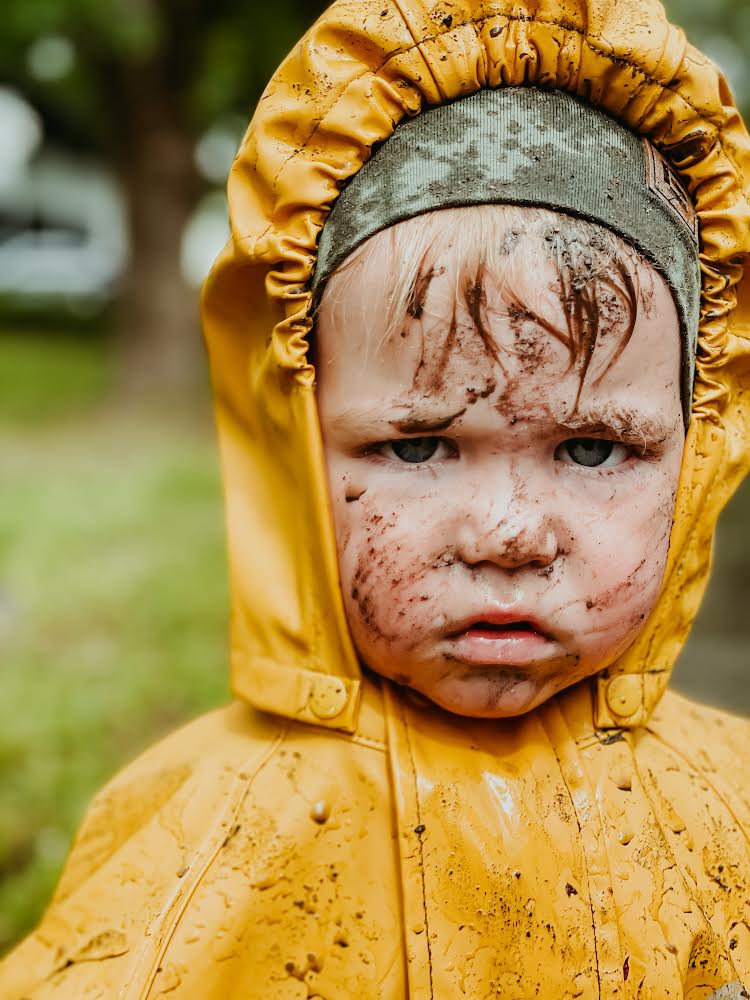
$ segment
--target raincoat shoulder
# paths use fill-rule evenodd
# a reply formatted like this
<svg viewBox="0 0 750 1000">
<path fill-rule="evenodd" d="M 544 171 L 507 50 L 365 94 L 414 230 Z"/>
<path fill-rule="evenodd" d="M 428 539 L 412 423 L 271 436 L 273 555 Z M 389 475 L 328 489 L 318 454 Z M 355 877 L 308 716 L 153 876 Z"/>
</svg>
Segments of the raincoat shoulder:
<svg viewBox="0 0 750 1000">
<path fill-rule="evenodd" d="M 308 729 L 264 716 L 239 703 L 201 718 L 145 753 L 99 793 L 83 822 L 50 907 L 41 925 L 0 967 L 0 995 L 6 1000 L 49 997 L 156 997 L 168 992 L 187 997 L 290 997 L 311 972 L 330 995 L 377 995 L 375 981 L 399 980 L 387 993 L 396 997 L 403 988 L 398 933 L 380 936 L 372 928 L 397 930 L 400 920 L 394 839 L 382 713 L 376 696 L 363 705 L 359 730 L 351 736 Z M 351 963 L 348 948 L 357 949 L 361 961 Z"/>
<path fill-rule="evenodd" d="M 702 820 L 706 828 L 713 831 L 719 851 L 726 850 L 727 839 L 723 836 L 716 812 L 710 812 L 711 797 L 715 797 L 726 810 L 734 832 L 726 834 L 730 839 L 740 833 L 739 842 L 746 843 L 750 837 L 750 720 L 694 701 L 669 690 L 658 705 L 646 728 L 640 735 L 640 747 L 651 767 L 660 766 L 660 789 L 680 799 L 686 831 L 699 822 L 698 813 L 693 813 L 693 806 L 703 809 Z"/>
</svg>

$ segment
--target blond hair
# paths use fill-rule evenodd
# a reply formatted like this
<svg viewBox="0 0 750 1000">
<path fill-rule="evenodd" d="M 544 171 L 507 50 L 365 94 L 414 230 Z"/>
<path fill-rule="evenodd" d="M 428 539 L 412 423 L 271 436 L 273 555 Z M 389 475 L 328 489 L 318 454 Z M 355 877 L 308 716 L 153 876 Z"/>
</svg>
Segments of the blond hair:
<svg viewBox="0 0 750 1000">
<path fill-rule="evenodd" d="M 419 319 L 429 285 L 434 275 L 434 265 L 429 263 L 451 252 L 457 259 L 456 297 L 461 298 L 477 326 L 486 275 L 501 277 L 505 303 L 512 316 L 532 319 L 569 349 L 571 367 L 579 368 L 582 386 L 588 374 L 603 317 L 619 313 L 618 336 L 610 342 L 608 368 L 630 340 L 636 320 L 640 290 L 639 263 L 645 264 L 648 272 L 654 274 L 652 266 L 625 240 L 599 224 L 548 209 L 514 205 L 480 205 L 429 211 L 380 231 L 354 250 L 327 282 L 318 308 L 335 307 L 356 285 L 373 256 L 382 254 L 388 263 L 383 298 L 386 332 L 379 346 L 404 325 L 405 316 Z M 516 269 L 536 266 L 539 250 L 555 265 L 565 318 L 565 327 L 557 327 L 538 315 L 534 303 L 522 301 L 513 285 Z M 525 238 L 532 235 L 539 237 L 534 241 Z"/>
</svg>

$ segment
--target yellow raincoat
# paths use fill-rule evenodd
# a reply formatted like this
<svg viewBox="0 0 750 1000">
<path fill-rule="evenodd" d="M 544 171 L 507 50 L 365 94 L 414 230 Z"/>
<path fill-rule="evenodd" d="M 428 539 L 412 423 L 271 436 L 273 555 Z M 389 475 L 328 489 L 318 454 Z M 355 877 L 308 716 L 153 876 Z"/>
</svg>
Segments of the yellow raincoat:
<svg viewBox="0 0 750 1000">
<path fill-rule="evenodd" d="M 715 519 L 750 463 L 750 205 L 750 143 L 722 76 L 667 21 L 654 0 L 339 0 L 315 25 L 285 62 L 265 92 L 232 172 L 229 186 L 233 236 L 207 282 L 203 309 L 215 387 L 227 500 L 233 596 L 231 670 L 237 702 L 188 726 L 142 756 L 99 794 L 83 824 L 49 911 L 39 927 L 0 967 L 1 1000 L 87 998 L 198 1000 L 346 1000 L 676 998 L 739 997 L 750 980 L 750 725 L 664 691 L 706 584 Z M 693 197 L 702 228 L 703 304 L 696 390 L 663 595 L 639 639 L 614 667 L 514 721 L 474 721 L 447 715 L 385 682 L 361 674 L 342 612 L 311 366 L 306 361 L 310 279 L 317 237 L 341 181 L 353 174 L 404 116 L 482 88 L 521 84 L 566 89 L 594 103 L 653 140 L 677 168 Z"/>
</svg>

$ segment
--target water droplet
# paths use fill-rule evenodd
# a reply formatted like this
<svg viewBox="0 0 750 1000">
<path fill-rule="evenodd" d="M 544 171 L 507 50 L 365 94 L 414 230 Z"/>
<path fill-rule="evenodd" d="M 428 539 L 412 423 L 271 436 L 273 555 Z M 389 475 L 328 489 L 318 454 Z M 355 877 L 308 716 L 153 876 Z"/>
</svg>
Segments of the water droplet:
<svg viewBox="0 0 750 1000">
<path fill-rule="evenodd" d="M 313 821 L 321 825 L 326 823 L 330 816 L 331 808 L 329 803 L 324 800 L 319 800 L 311 807 L 310 816 Z"/>
<path fill-rule="evenodd" d="M 618 789 L 624 791 L 632 791 L 632 773 L 624 767 L 614 769 L 611 775 L 612 780 Z"/>
</svg>

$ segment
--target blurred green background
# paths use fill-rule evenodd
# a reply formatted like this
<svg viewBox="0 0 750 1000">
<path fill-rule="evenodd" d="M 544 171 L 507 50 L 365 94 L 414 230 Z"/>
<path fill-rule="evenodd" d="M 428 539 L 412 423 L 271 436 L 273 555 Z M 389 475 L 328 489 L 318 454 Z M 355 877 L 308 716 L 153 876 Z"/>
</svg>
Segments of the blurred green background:
<svg viewBox="0 0 750 1000">
<path fill-rule="evenodd" d="M 326 5 L 312 0 L 210 0 L 5 0 L 0 38 L 0 438 L 2 485 L 0 499 L 0 953 L 33 925 L 53 887 L 74 830 L 93 791 L 131 756 L 186 719 L 225 700 L 227 597 L 220 488 L 203 354 L 197 324 L 197 286 L 227 234 L 223 184 L 238 141 L 266 80 L 291 44 Z M 750 713 L 746 667 L 750 642 L 750 490 L 746 489 L 731 504 L 721 527 L 716 572 L 700 620 L 677 672 L 676 685 L 705 700 Z M 682 0 L 667 5 L 672 16 L 724 68 L 743 107 L 750 108 L 750 7 L 747 3 Z"/>
</svg>

